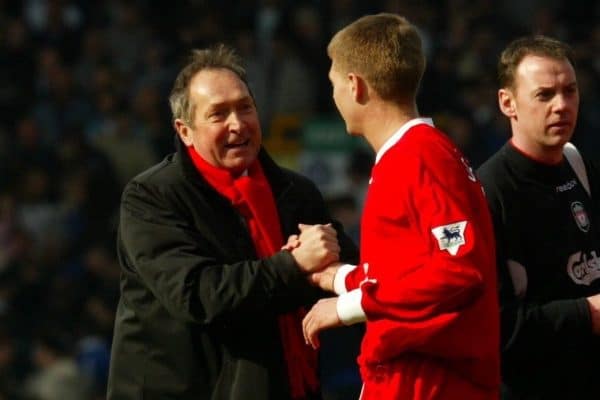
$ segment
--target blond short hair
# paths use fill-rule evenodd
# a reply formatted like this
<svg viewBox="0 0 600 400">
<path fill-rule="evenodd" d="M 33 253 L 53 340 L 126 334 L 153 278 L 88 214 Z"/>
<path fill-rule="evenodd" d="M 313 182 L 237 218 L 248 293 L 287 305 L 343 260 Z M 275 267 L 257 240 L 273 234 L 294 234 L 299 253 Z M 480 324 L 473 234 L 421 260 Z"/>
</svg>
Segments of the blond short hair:
<svg viewBox="0 0 600 400">
<path fill-rule="evenodd" d="M 400 101 L 414 101 L 423 75 L 426 63 L 420 36 L 415 27 L 405 18 L 396 14 L 382 13 L 362 17 L 345 27 L 334 35 L 329 44 L 327 50 L 329 57 L 336 63 L 336 69 L 343 73 L 353 72 L 363 76 L 374 89 L 384 100 Z"/>
</svg>

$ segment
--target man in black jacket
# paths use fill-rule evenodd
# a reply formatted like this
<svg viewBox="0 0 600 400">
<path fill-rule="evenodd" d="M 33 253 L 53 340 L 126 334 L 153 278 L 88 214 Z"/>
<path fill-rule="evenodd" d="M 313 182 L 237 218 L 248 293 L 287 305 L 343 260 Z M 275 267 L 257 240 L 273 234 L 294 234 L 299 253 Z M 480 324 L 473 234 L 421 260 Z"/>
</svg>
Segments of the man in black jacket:
<svg viewBox="0 0 600 400">
<path fill-rule="evenodd" d="M 500 286 L 503 399 L 598 399 L 600 395 L 600 380 L 597 376 L 597 364 L 600 357 L 600 250 L 600 175 L 594 166 L 575 157 L 580 162 L 567 160 L 562 154 L 569 149 L 578 113 L 579 95 L 571 50 L 566 44 L 543 36 L 517 39 L 503 51 L 499 64 L 500 89 L 498 95 L 500 109 L 510 121 L 513 138 L 478 170 L 492 211 L 496 234 Z"/>
<path fill-rule="evenodd" d="M 320 399 L 316 368 L 316 355 L 303 341 L 300 323 L 305 309 L 323 294 L 309 283 L 308 276 L 335 261 L 356 262 L 357 250 L 338 224 L 332 223 L 321 195 L 313 183 L 294 172 L 278 167 L 261 147 L 261 133 L 254 101 L 248 88 L 240 61 L 232 50 L 223 45 L 211 49 L 194 51 L 189 63 L 179 73 L 170 96 L 174 125 L 178 135 L 178 151 L 132 180 L 125 188 L 122 199 L 118 240 L 118 255 L 122 267 L 121 294 L 116 317 L 108 391 L 108 399 Z"/>
</svg>

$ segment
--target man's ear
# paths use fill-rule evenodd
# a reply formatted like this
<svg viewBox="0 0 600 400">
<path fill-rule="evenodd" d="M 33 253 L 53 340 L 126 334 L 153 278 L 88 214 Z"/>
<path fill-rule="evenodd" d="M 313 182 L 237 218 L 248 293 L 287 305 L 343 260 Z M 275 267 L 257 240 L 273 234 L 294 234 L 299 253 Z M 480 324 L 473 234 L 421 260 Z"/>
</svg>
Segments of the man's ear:
<svg viewBox="0 0 600 400">
<path fill-rule="evenodd" d="M 513 92 L 509 89 L 505 88 L 498 89 L 498 101 L 499 107 L 502 113 L 506 116 L 510 118 L 516 117 L 516 112 L 515 105 L 514 96 Z"/>
<path fill-rule="evenodd" d="M 364 104 L 364 103 L 368 98 L 368 86 L 366 82 L 363 77 L 354 73 L 348 73 L 347 77 L 350 82 L 349 88 L 350 87 L 352 97 L 354 101 L 360 104 Z"/>
<path fill-rule="evenodd" d="M 174 126 L 180 138 L 185 145 L 189 147 L 193 145 L 191 129 L 188 126 L 182 119 L 177 118 L 174 122 Z"/>
</svg>

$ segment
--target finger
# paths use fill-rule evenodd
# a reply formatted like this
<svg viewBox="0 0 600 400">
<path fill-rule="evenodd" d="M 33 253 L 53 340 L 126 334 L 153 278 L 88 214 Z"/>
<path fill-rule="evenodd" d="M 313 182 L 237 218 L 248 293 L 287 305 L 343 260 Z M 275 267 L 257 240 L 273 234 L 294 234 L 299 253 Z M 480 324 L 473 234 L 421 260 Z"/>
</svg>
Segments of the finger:
<svg viewBox="0 0 600 400">
<path fill-rule="evenodd" d="M 307 345 L 309 345 L 314 348 L 314 347 L 311 340 L 311 321 L 308 321 L 307 324 L 305 334 L 305 341 Z"/>
<path fill-rule="evenodd" d="M 311 343 L 309 343 L 308 334 L 308 326 L 310 322 L 311 317 L 312 313 L 311 315 L 312 310 L 307 313 L 302 322 L 302 327 L 304 340 L 307 345 Z"/>
<path fill-rule="evenodd" d="M 318 238 L 321 242 L 328 243 L 333 243 L 337 242 L 337 238 L 333 234 L 326 232 L 322 232 Z"/>
<path fill-rule="evenodd" d="M 299 222 L 298 227 L 301 233 L 308 229 L 312 227 L 313 225 L 304 224 Z"/>
<path fill-rule="evenodd" d="M 292 248 L 296 248 L 300 246 L 301 245 L 301 241 L 300 241 L 297 236 L 296 238 L 290 238 L 286 244 L 286 246 L 288 246 Z"/>
<path fill-rule="evenodd" d="M 306 344 L 311 346 L 313 349 L 317 349 L 319 344 L 316 338 L 316 331 L 318 331 L 318 324 L 316 320 L 315 311 L 313 307 L 305 317 L 303 321 L 303 332 Z M 316 306 L 314 307 L 318 306 L 318 302 Z"/>
<path fill-rule="evenodd" d="M 336 242 L 336 244 L 332 250 L 332 252 L 338 256 L 339 256 L 339 255 L 341 251 L 341 247 Z"/>
<path fill-rule="evenodd" d="M 324 265 L 328 265 L 331 264 L 331 263 L 339 260 L 340 251 L 339 247 L 337 248 L 327 249 L 327 256 L 328 262 Z"/>
<path fill-rule="evenodd" d="M 335 242 L 337 243 L 338 242 L 337 233 L 333 228 L 331 231 L 327 231 L 323 232 L 323 234 L 322 239 L 328 241 Z"/>
<path fill-rule="evenodd" d="M 331 240 L 333 241 L 328 241 L 324 243 L 323 244 L 325 248 L 329 251 L 338 252 L 340 251 L 340 247 L 338 242 L 335 240 Z"/>
<path fill-rule="evenodd" d="M 315 350 L 319 348 L 318 332 L 319 330 L 318 326 L 315 324 L 311 323 L 307 332 L 308 336 L 308 341 L 311 346 Z"/>
<path fill-rule="evenodd" d="M 288 242 L 284 244 L 281 248 L 281 250 L 286 250 L 290 251 L 298 247 L 299 246 L 298 241 L 288 241 Z"/>
<path fill-rule="evenodd" d="M 329 224 L 322 225 L 324 232 L 330 233 L 331 234 L 335 236 L 337 236 L 337 232 L 335 228 L 334 229 L 331 223 L 327 223 Z"/>
</svg>

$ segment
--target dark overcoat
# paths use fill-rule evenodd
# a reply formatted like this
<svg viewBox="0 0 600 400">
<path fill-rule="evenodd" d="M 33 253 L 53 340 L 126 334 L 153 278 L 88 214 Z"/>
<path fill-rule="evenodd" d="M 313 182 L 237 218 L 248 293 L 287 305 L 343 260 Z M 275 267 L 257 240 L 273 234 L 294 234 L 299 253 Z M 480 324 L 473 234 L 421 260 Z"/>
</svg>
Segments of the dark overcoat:
<svg viewBox="0 0 600 400">
<path fill-rule="evenodd" d="M 242 218 L 225 198 L 208 185 L 197 171 L 187 153 L 180 150 L 138 176 L 125 187 L 121 203 L 117 250 L 121 268 L 121 294 L 116 316 L 108 389 L 108 400 L 194 399 L 229 400 L 239 399 L 284 400 L 290 398 L 277 320 L 278 315 L 304 305 L 310 307 L 323 293 L 310 286 L 289 252 L 280 251 L 265 259 L 258 259 L 249 233 Z M 259 158 L 273 192 L 284 238 L 298 232 L 297 223 L 314 224 L 332 222 L 322 197 L 314 184 L 305 177 L 276 165 L 262 149 Z M 341 248 L 341 260 L 357 262 L 357 249 L 339 225 L 335 223 Z"/>
</svg>

